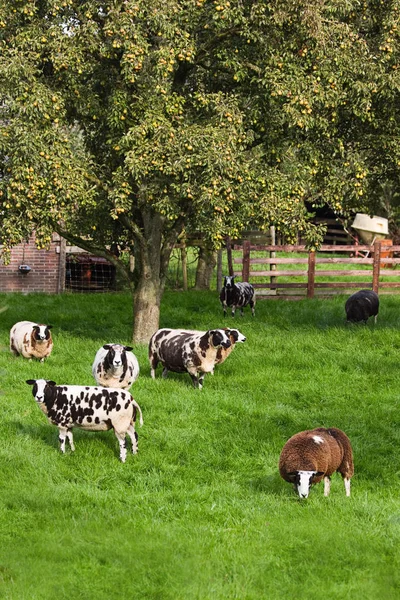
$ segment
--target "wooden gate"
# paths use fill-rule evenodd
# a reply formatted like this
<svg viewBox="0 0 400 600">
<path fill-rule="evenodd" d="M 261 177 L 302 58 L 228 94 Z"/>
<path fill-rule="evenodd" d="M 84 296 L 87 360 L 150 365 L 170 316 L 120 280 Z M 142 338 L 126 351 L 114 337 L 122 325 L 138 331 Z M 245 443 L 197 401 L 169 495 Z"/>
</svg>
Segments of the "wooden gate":
<svg viewBox="0 0 400 600">
<path fill-rule="evenodd" d="M 400 246 L 386 246 L 384 241 L 377 241 L 372 245 L 322 245 L 318 251 L 308 251 L 304 245 L 287 245 L 283 246 L 271 245 L 253 245 L 248 241 L 244 241 L 242 246 L 234 246 L 235 250 L 242 249 L 242 257 L 233 258 L 234 264 L 242 264 L 241 271 L 234 270 L 234 275 L 241 275 L 243 281 L 249 281 L 257 290 L 257 296 L 272 299 L 282 298 L 291 299 L 301 299 L 305 297 L 324 296 L 347 293 L 353 289 L 372 289 L 377 292 L 391 293 L 400 289 L 400 269 L 395 269 L 400 263 L 400 258 L 394 258 L 394 253 L 400 253 Z M 341 256 L 328 256 L 339 252 Z M 286 256 L 278 256 L 282 253 Z"/>
</svg>

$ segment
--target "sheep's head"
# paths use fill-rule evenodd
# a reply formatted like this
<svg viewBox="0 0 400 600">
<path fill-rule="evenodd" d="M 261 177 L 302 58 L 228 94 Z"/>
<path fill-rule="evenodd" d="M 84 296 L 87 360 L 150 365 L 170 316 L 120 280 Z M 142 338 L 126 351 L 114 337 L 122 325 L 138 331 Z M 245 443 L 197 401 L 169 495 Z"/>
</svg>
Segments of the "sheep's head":
<svg viewBox="0 0 400 600">
<path fill-rule="evenodd" d="M 129 346 L 125 346 L 118 344 L 106 344 L 102 347 L 108 351 L 106 362 L 106 364 L 110 369 L 111 367 L 118 368 L 122 366 L 122 365 L 126 366 L 127 361 L 126 356 L 126 352 L 132 350 L 133 348 Z"/>
<path fill-rule="evenodd" d="M 49 340 L 51 335 L 49 330 L 53 327 L 50 325 L 34 325 L 33 328 L 34 339 L 37 341 Z"/>
<path fill-rule="evenodd" d="M 230 289 L 233 288 L 234 284 L 234 280 L 235 276 L 225 276 L 224 279 L 224 286 L 226 289 Z"/>
<path fill-rule="evenodd" d="M 56 384 L 54 381 L 50 380 L 39 379 L 35 380 L 34 379 L 26 380 L 26 383 L 33 386 L 32 392 L 35 399 L 38 403 L 43 403 L 45 400 L 46 394 L 47 396 L 49 392 Z"/>
<path fill-rule="evenodd" d="M 298 470 L 288 474 L 289 479 L 294 485 L 295 489 L 298 494 L 300 499 L 308 497 L 310 490 L 312 484 L 317 483 L 315 479 L 322 477 L 325 472 L 315 471 Z"/>
</svg>

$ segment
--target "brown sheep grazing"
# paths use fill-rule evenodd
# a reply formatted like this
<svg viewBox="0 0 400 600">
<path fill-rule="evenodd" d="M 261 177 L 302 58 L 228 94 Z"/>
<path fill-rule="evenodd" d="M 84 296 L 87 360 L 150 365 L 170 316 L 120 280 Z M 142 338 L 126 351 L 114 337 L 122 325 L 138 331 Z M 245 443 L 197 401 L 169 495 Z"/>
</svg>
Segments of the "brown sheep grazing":
<svg viewBox="0 0 400 600">
<path fill-rule="evenodd" d="M 354 472 L 353 455 L 351 444 L 349 439 L 344 432 L 336 428 L 318 428 L 297 433 L 287 441 L 282 450 L 279 461 L 279 471 L 282 478 L 286 481 L 292 483 L 300 498 L 307 498 L 312 484 L 319 483 L 324 477 L 324 495 L 328 497 L 330 490 L 330 477 L 336 470 L 343 476 L 346 493 L 346 496 L 350 496 L 350 480 Z"/>
</svg>

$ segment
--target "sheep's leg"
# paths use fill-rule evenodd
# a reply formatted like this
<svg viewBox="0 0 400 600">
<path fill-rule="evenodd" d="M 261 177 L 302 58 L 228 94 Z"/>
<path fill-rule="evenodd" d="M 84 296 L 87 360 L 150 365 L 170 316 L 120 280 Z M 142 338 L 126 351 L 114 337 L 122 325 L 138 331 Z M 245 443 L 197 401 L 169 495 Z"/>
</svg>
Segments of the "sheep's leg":
<svg viewBox="0 0 400 600">
<path fill-rule="evenodd" d="M 162 378 L 165 378 L 163 379 L 167 378 L 168 374 L 168 368 L 166 367 L 164 367 L 162 373 Z"/>
<path fill-rule="evenodd" d="M 243 307 L 240 307 L 240 316 L 243 317 L 244 315 Z"/>
<path fill-rule="evenodd" d="M 198 385 L 199 389 L 202 389 L 203 387 L 203 383 L 205 375 L 205 373 L 203 373 L 199 376 L 198 381 Z"/>
<path fill-rule="evenodd" d="M 127 431 L 127 433 L 131 440 L 132 446 L 132 454 L 136 454 L 138 451 L 138 436 L 134 428 L 134 425 L 131 423 Z"/>
<path fill-rule="evenodd" d="M 254 301 L 250 301 L 249 303 L 251 310 L 253 318 L 255 315 L 255 305 Z"/>
<path fill-rule="evenodd" d="M 347 497 L 350 497 L 350 478 L 344 477 L 344 482 L 346 494 Z"/>
<path fill-rule="evenodd" d="M 121 433 L 117 432 L 114 428 L 114 432 L 118 440 L 120 448 L 120 459 L 123 463 L 126 461 L 127 453 L 125 435 L 125 433 Z"/>
<path fill-rule="evenodd" d="M 225 302 L 222 304 L 223 308 L 223 316 L 226 317 L 227 306 Z"/>
<path fill-rule="evenodd" d="M 158 361 L 157 357 L 153 356 L 150 358 L 150 362 L 151 370 L 150 372 L 152 380 L 153 379 L 155 379 L 155 372 L 158 365 Z"/>
<path fill-rule="evenodd" d="M 374 324 L 378 323 L 377 322 L 377 315 L 375 315 L 374 318 Z"/>
<path fill-rule="evenodd" d="M 68 430 L 67 429 L 66 435 L 68 439 L 71 450 L 71 451 L 75 451 L 75 448 L 73 440 L 73 436 L 72 431 Z"/>
<path fill-rule="evenodd" d="M 59 431 L 59 435 L 60 449 L 62 453 L 65 453 L 66 440 L 67 438 L 68 432 L 66 428 L 61 428 L 60 426 Z"/>
<path fill-rule="evenodd" d="M 197 375 L 197 373 L 189 373 L 190 376 L 192 380 L 194 387 L 197 388 L 199 387 L 199 381 Z"/>
<path fill-rule="evenodd" d="M 329 496 L 330 491 L 331 483 L 330 477 L 326 476 L 324 478 L 324 496 Z"/>
<path fill-rule="evenodd" d="M 235 316 L 236 306 L 237 305 L 232 305 L 232 309 L 231 312 L 233 318 Z"/>
</svg>

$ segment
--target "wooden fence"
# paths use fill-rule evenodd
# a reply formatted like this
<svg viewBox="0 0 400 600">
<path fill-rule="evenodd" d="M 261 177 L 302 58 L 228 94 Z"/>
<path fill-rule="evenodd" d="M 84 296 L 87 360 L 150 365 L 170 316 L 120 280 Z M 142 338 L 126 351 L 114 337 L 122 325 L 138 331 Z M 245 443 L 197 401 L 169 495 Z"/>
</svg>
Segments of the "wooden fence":
<svg viewBox="0 0 400 600">
<path fill-rule="evenodd" d="M 282 246 L 272 245 L 253 245 L 247 240 L 240 246 L 234 246 L 235 250 L 242 249 L 242 257 L 233 259 L 233 263 L 242 265 L 241 271 L 233 269 L 233 274 L 242 276 L 242 281 L 249 281 L 257 290 L 257 296 L 272 299 L 280 298 L 295 299 L 344 293 L 355 288 L 362 289 L 372 289 L 378 293 L 385 290 L 388 294 L 400 288 L 400 269 L 395 269 L 400 263 L 400 258 L 393 258 L 394 253 L 400 253 L 400 246 L 386 246 L 384 241 L 378 241 L 371 245 L 322 245 L 318 252 L 307 251 L 305 245 L 286 245 Z M 304 253 L 305 257 L 278 257 L 277 253 Z M 362 269 L 343 268 L 344 265 L 363 265 Z M 304 265 L 304 269 L 289 269 L 289 265 Z M 251 257 L 253 252 L 262 253 L 266 252 L 266 256 Z M 332 269 L 317 268 L 321 265 L 335 265 Z M 286 280 L 295 277 L 303 280 L 290 283 Z M 255 265 L 266 266 L 264 270 L 256 270 Z M 329 253 L 340 253 L 340 256 L 328 257 Z M 318 281 L 319 277 L 330 278 L 329 281 Z M 257 278 L 269 279 L 269 281 L 257 282 Z M 346 278 L 345 282 L 337 280 Z M 388 276 L 391 280 L 387 281 Z"/>
</svg>

